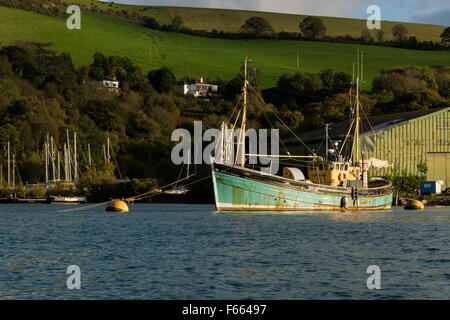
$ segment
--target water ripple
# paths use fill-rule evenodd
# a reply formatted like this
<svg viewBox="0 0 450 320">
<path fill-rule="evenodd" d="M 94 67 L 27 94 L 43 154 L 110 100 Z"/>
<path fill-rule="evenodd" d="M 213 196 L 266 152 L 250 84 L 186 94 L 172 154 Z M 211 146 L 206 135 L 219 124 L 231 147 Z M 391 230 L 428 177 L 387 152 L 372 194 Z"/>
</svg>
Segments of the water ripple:
<svg viewBox="0 0 450 320">
<path fill-rule="evenodd" d="M 213 206 L 175 205 L 149 205 L 135 205 L 129 214 L 107 213 L 100 209 L 85 212 L 57 213 L 58 206 L 36 205 L 0 205 L 0 299 L 445 299 L 449 299 L 450 257 L 448 242 L 450 215 L 447 209 L 430 209 L 415 213 L 401 211 L 346 213 L 337 212 L 265 213 L 216 213 Z M 81 290 L 68 290 L 66 268 L 74 263 L 81 268 Z M 366 268 L 371 265 L 378 265 L 381 270 L 381 290 L 368 290 Z"/>
</svg>

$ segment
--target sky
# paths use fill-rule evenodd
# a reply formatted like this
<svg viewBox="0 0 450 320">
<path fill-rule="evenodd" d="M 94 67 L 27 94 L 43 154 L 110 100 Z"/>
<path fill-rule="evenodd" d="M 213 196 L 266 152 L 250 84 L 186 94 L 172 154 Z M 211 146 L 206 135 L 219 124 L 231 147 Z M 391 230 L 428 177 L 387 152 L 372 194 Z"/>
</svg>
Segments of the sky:
<svg viewBox="0 0 450 320">
<path fill-rule="evenodd" d="M 445 26 L 450 26 L 450 0 L 114 0 L 118 3 L 149 5 L 180 6 L 187 7 L 219 8 L 279 12 L 286 13 L 315 15 L 354 18 L 366 19 L 370 16 L 366 12 L 368 6 L 373 5 L 378 5 L 381 10 L 381 20 L 444 25 Z"/>
</svg>

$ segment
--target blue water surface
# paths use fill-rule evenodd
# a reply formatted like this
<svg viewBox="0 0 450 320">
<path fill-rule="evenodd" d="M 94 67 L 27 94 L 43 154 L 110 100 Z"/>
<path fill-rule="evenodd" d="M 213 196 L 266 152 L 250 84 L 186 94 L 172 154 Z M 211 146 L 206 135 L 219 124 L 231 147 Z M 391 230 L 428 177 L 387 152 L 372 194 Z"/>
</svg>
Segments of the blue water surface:
<svg viewBox="0 0 450 320">
<path fill-rule="evenodd" d="M 0 299 L 449 299 L 450 277 L 450 208 L 428 208 L 424 211 L 408 212 L 401 209 L 379 212 L 232 213 L 215 212 L 214 205 L 135 204 L 128 214 L 104 212 L 104 207 L 71 212 L 57 212 L 69 207 L 54 205 L 1 204 L 0 209 Z M 378 265 L 381 271 L 381 289 L 368 290 L 367 285 L 367 266 Z M 68 290 L 66 282 L 69 275 L 66 271 L 69 265 L 78 265 L 81 271 L 81 289 Z"/>
</svg>

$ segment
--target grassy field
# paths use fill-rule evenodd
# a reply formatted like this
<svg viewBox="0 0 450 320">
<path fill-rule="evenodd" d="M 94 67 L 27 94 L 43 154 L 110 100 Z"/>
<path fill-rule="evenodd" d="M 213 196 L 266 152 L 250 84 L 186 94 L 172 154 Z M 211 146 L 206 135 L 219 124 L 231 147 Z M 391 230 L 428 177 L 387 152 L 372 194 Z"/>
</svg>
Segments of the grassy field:
<svg viewBox="0 0 450 320">
<path fill-rule="evenodd" d="M 200 8 L 176 7 L 148 6 L 140 6 L 116 4 L 108 4 L 95 1 L 95 4 L 99 7 L 105 9 L 111 8 L 117 10 L 125 9 L 130 12 L 135 11 L 142 15 L 146 15 L 154 17 L 162 24 L 170 24 L 174 16 L 178 15 L 182 17 L 187 27 L 197 30 L 205 30 L 210 31 L 214 29 L 219 31 L 238 32 L 243 23 L 249 18 L 253 16 L 261 16 L 271 23 L 275 31 L 299 32 L 299 22 L 308 16 L 304 15 L 236 10 Z M 366 20 L 330 17 L 321 17 L 327 28 L 327 34 L 331 36 L 335 36 L 348 34 L 354 37 L 359 37 L 362 31 L 366 29 Z M 440 41 L 440 35 L 445 27 L 441 26 L 409 23 L 403 23 L 408 30 L 408 35 L 415 36 L 421 41 Z M 385 32 L 385 38 L 389 40 L 393 38 L 391 30 L 394 25 L 399 22 L 382 21 L 381 27 Z M 90 4 L 92 0 L 74 0 L 73 3 L 79 3 Z"/>
<path fill-rule="evenodd" d="M 82 13 L 81 30 L 70 30 L 66 28 L 66 21 L 21 10 L 0 7 L 0 45 L 6 45 L 20 39 L 54 43 L 54 50 L 71 53 L 76 66 L 92 62 L 92 56 L 97 50 L 107 55 L 128 56 L 146 72 L 164 65 L 174 71 L 177 77 L 188 75 L 213 79 L 220 77 L 228 80 L 237 74 L 245 52 L 247 52 L 253 63 L 261 72 L 261 87 L 269 87 L 275 84 L 279 76 L 284 73 L 297 71 L 297 51 L 300 57 L 300 71 L 315 72 L 328 68 L 351 73 L 353 63 L 356 59 L 357 45 L 318 42 L 263 40 L 252 40 L 248 41 L 204 38 L 175 33 L 161 32 L 142 27 L 133 22 L 89 13 Z M 450 54 L 444 51 L 424 51 L 400 49 L 376 46 L 359 46 L 364 53 L 364 77 L 366 81 L 362 90 L 370 90 L 372 79 L 380 70 L 401 65 L 410 65 L 437 66 L 450 64 Z"/>
</svg>

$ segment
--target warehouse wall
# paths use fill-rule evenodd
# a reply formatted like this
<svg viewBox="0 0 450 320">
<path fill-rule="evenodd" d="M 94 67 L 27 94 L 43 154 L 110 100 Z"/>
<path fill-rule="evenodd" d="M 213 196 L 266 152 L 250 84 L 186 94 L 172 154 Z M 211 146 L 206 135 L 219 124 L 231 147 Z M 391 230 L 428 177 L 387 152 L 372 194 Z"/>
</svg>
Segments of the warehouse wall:
<svg viewBox="0 0 450 320">
<path fill-rule="evenodd" d="M 404 169 L 409 173 L 418 174 L 417 164 L 421 162 L 427 163 L 427 153 L 450 153 L 450 107 L 440 111 L 399 124 L 361 135 L 361 140 L 362 148 L 365 152 L 365 158 L 373 158 L 388 160 L 394 163 L 395 167 L 394 171 L 401 173 Z M 390 169 L 377 169 L 371 168 L 370 174 L 375 175 L 384 175 L 393 171 Z M 447 180 L 446 174 L 446 170 L 442 170 L 442 178 L 439 180 Z M 447 167 L 450 167 L 450 163 L 446 163 Z"/>
</svg>

